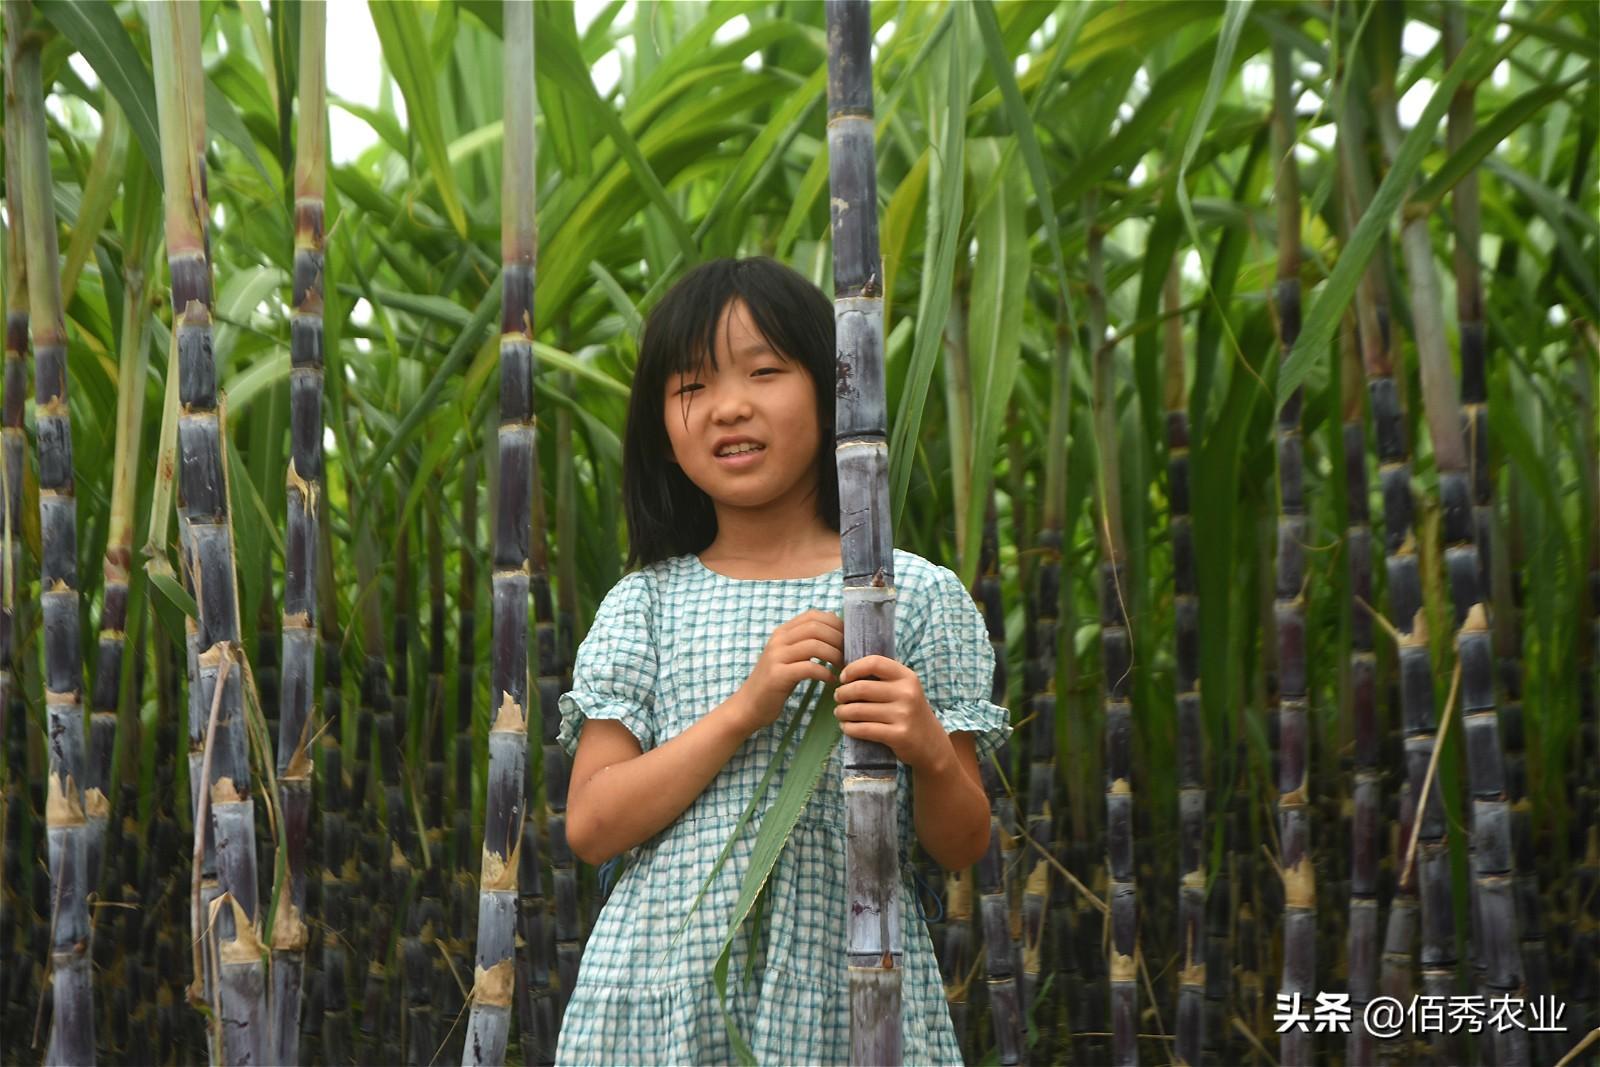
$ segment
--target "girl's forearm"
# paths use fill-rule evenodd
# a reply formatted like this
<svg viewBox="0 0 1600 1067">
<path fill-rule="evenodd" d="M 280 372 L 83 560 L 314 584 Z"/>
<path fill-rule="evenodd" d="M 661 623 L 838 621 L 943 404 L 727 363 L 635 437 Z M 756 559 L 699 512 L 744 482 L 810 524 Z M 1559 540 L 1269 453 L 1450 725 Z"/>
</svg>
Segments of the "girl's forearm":
<svg viewBox="0 0 1600 1067">
<path fill-rule="evenodd" d="M 741 696 L 737 693 L 681 733 L 638 757 L 610 764 L 570 790 L 575 798 L 581 792 L 581 804 L 568 807 L 568 839 L 575 856 L 595 866 L 646 840 L 672 824 L 702 792 L 752 732 Z"/>
<path fill-rule="evenodd" d="M 926 853 L 947 870 L 963 870 L 977 862 L 987 848 L 990 834 L 990 810 L 987 794 L 961 765 L 952 746 L 949 759 L 935 766 L 914 769 L 913 777 L 914 824 L 917 838 Z"/>
</svg>

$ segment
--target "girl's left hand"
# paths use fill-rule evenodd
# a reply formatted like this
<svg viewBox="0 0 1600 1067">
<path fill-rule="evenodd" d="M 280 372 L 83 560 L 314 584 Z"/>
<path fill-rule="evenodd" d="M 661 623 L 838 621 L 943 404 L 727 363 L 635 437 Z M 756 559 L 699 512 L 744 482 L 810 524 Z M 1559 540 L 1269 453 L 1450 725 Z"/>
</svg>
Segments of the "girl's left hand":
<svg viewBox="0 0 1600 1067">
<path fill-rule="evenodd" d="M 892 749 L 899 760 L 915 770 L 936 768 L 954 754 L 953 745 L 927 700 L 917 675 L 902 663 L 888 657 L 868 655 L 849 663 L 840 673 L 841 684 L 834 690 L 835 712 L 843 733 L 853 738 L 878 742 Z"/>
</svg>

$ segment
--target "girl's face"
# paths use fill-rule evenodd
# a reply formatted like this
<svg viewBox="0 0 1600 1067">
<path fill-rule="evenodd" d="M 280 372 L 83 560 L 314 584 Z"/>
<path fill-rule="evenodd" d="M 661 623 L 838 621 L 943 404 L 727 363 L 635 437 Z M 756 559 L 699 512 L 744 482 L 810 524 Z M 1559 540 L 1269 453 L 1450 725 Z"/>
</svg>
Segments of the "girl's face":
<svg viewBox="0 0 1600 1067">
<path fill-rule="evenodd" d="M 803 495 L 815 491 L 815 466 L 820 437 L 814 380 L 801 363 L 779 356 L 759 330 L 742 299 L 729 303 L 716 339 L 716 368 L 707 359 L 696 373 L 669 375 L 665 390 L 663 414 L 673 462 L 720 506 L 759 509 L 797 492 Z M 726 455 L 731 447 L 744 454 Z"/>
</svg>

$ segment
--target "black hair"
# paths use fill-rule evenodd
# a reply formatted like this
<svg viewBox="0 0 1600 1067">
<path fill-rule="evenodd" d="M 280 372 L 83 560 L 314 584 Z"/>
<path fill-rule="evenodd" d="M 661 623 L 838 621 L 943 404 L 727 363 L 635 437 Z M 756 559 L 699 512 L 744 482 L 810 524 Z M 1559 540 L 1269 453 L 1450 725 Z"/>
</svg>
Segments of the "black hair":
<svg viewBox="0 0 1600 1067">
<path fill-rule="evenodd" d="M 701 552 L 714 541 L 718 528 L 713 500 L 669 459 L 670 446 L 663 419 L 664 392 L 672 374 L 697 374 L 708 359 L 715 369 L 717 336 L 732 300 L 742 299 L 757 327 L 781 358 L 804 366 L 814 382 L 820 434 L 817 458 L 817 515 L 836 532 L 840 525 L 837 469 L 834 448 L 836 338 L 832 302 L 801 274 L 769 257 L 721 258 L 697 266 L 676 282 L 649 314 L 643 328 L 624 432 L 622 488 L 629 535 L 629 569 L 678 555 Z"/>
</svg>

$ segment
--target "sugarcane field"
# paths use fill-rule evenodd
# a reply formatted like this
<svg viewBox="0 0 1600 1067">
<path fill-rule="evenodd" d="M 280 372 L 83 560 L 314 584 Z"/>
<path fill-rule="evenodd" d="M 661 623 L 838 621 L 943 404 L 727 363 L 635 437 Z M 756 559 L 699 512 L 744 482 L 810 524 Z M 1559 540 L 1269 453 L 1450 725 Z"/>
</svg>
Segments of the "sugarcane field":
<svg viewBox="0 0 1600 1067">
<path fill-rule="evenodd" d="M 1600 4 L 1551 0 L 2 0 L 5 315 L 0 483 L 0 1065 L 773 1064 L 1600 1065 Z"/>
</svg>

